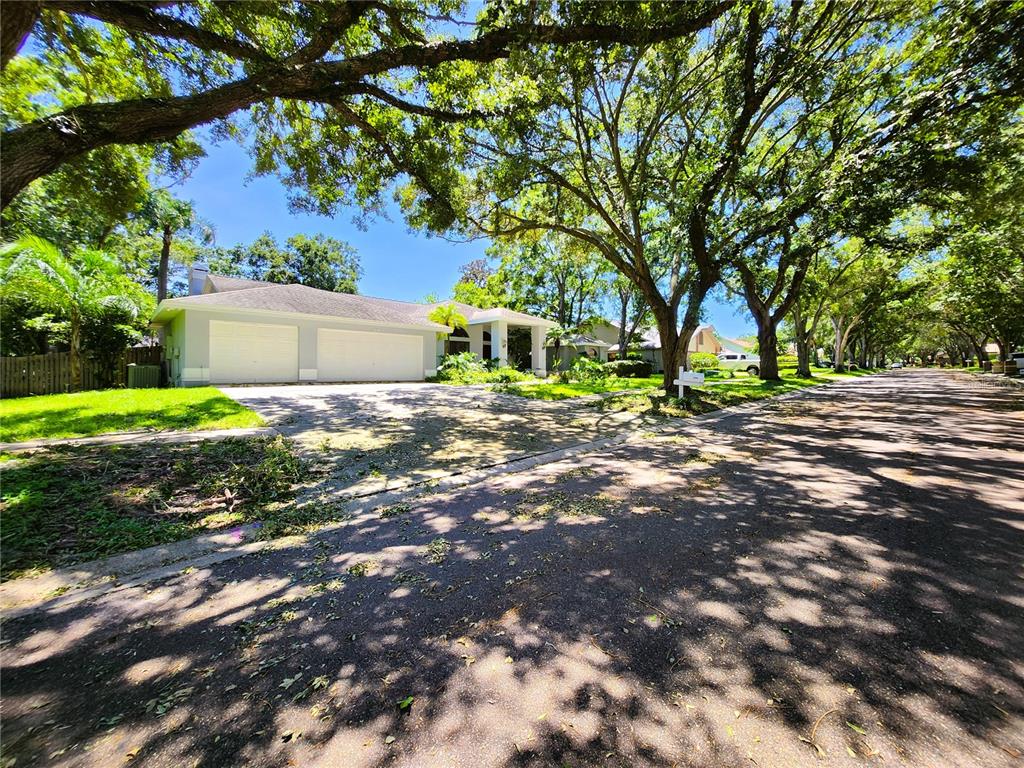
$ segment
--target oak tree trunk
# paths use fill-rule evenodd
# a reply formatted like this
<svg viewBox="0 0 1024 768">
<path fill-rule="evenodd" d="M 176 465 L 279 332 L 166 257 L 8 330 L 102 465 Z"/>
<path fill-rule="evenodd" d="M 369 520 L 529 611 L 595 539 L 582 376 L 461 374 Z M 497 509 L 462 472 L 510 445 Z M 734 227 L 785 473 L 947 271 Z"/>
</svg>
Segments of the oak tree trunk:
<svg viewBox="0 0 1024 768">
<path fill-rule="evenodd" d="M 844 327 L 843 319 L 833 317 L 832 321 L 835 333 L 833 364 L 835 372 L 839 372 L 844 371 L 846 367 L 844 358 L 845 350 L 846 334 Z"/>
<path fill-rule="evenodd" d="M 162 243 L 158 273 L 157 298 L 158 302 L 164 300 L 167 296 L 169 263 L 171 251 L 173 235 L 173 231 L 170 225 L 164 225 L 162 235 Z"/>
<path fill-rule="evenodd" d="M 804 378 L 811 378 L 810 363 L 810 336 L 807 329 L 807 320 L 800 308 L 799 303 L 795 303 L 793 313 L 793 320 L 795 335 L 795 342 L 797 354 L 797 367 L 796 376 Z"/>
<path fill-rule="evenodd" d="M 626 355 L 627 337 L 628 307 L 629 295 L 620 291 L 620 321 L 618 337 L 618 344 L 619 348 L 618 359 L 625 359 Z"/>
<path fill-rule="evenodd" d="M 755 313 L 754 317 L 757 328 L 758 347 L 760 360 L 759 366 L 759 376 L 761 380 L 770 381 L 779 381 L 777 344 L 778 346 L 777 327 L 770 313 Z"/>
<path fill-rule="evenodd" d="M 776 327 L 769 325 L 758 329 L 758 336 L 760 363 L 758 367 L 760 379 L 767 381 L 780 381 L 777 345 L 778 341 Z"/>
<path fill-rule="evenodd" d="M 656 319 L 661 345 L 663 369 L 663 386 L 667 394 L 671 393 L 678 368 L 682 363 L 679 334 L 679 330 L 676 325 L 675 315 L 666 307 L 656 307 L 653 311 Z"/>
<path fill-rule="evenodd" d="M 39 17 L 42 3 L 36 1 L 22 0 L 22 1 L 5 3 L 0 18 L 0 56 L 3 68 L 14 57 L 21 48 Z"/>
</svg>

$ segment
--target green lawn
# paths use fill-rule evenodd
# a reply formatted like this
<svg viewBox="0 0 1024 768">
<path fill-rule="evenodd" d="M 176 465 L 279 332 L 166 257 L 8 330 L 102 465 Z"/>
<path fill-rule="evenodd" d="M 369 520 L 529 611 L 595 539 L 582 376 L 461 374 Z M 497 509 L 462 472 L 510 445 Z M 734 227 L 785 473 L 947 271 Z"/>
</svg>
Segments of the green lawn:
<svg viewBox="0 0 1024 768">
<path fill-rule="evenodd" d="M 113 432 L 144 430 L 198 430 L 261 426 L 265 423 L 256 413 L 230 399 L 212 387 L 192 388 L 106 390 L 20 398 L 11 398 L 0 401 L 0 442 L 15 442 L 33 439 L 90 436 Z"/>
<path fill-rule="evenodd" d="M 837 374 L 828 368 L 813 368 L 811 379 L 800 379 L 795 376 L 795 367 L 779 368 L 784 382 L 767 383 L 742 371 L 735 371 L 732 378 L 727 378 L 727 372 L 717 371 L 709 372 L 705 389 L 710 392 L 719 392 L 712 398 L 733 402 L 758 399 L 782 392 L 846 378 L 850 378 L 868 374 L 873 371 L 860 370 Z M 602 381 L 587 383 L 565 383 L 550 381 L 535 384 L 529 383 L 515 383 L 497 386 L 495 390 L 532 399 L 561 400 L 596 394 L 638 389 L 649 390 L 660 389 L 662 385 L 661 375 L 642 379 L 610 377 Z"/>
<path fill-rule="evenodd" d="M 610 377 L 600 381 L 588 383 L 569 383 L 551 382 L 503 385 L 495 390 L 533 399 L 560 400 L 596 394 L 635 389 L 652 389 L 662 386 L 662 378 L 658 376 L 646 378 L 628 378 Z"/>
<path fill-rule="evenodd" d="M 644 392 L 615 395 L 590 405 L 603 411 L 645 413 L 665 418 L 679 418 L 720 409 L 834 381 L 869 375 L 875 371 L 861 370 L 837 374 L 826 368 L 812 370 L 812 379 L 796 378 L 794 368 L 780 369 L 782 382 L 766 382 L 739 372 L 734 378 L 715 380 L 698 389 L 693 389 L 685 401 L 680 401 L 675 390 L 668 396 L 661 388 L 653 388 Z"/>
</svg>

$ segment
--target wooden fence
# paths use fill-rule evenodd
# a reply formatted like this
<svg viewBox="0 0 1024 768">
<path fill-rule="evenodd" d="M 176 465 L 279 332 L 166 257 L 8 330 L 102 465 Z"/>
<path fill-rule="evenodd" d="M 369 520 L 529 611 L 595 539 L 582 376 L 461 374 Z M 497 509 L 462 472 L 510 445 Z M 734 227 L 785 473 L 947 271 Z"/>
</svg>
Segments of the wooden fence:
<svg viewBox="0 0 1024 768">
<path fill-rule="evenodd" d="M 0 397 L 18 397 L 69 392 L 70 384 L 70 352 L 57 352 L 44 355 L 13 357 L 0 357 Z M 162 358 L 162 346 L 132 348 L 127 350 L 117 371 L 105 371 L 102 363 L 83 352 L 81 359 L 82 390 L 102 388 L 104 380 L 111 381 L 116 385 L 123 385 L 126 379 L 125 367 L 129 364 L 146 365 L 158 365 Z"/>
</svg>

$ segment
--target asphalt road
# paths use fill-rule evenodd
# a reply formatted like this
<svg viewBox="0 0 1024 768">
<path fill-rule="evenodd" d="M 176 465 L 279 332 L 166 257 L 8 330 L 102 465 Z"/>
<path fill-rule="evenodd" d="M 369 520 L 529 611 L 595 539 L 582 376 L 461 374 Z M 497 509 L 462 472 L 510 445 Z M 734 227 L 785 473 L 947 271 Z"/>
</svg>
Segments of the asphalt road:
<svg viewBox="0 0 1024 768">
<path fill-rule="evenodd" d="M 358 520 L 312 544 L 244 557 L 143 588 L 115 591 L 97 601 L 5 622 L 2 647 L 3 757 L 19 766 L 657 766 L 1020 766 L 1024 741 L 1024 394 L 965 375 L 908 371 L 843 382 L 719 421 L 516 475 Z"/>
</svg>

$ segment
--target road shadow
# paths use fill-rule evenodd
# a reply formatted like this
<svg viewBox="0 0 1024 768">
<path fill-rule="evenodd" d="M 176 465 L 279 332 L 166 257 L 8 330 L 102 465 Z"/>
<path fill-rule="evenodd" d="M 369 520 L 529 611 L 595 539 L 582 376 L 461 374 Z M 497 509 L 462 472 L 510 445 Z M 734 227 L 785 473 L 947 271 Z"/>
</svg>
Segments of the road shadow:
<svg viewBox="0 0 1024 768">
<path fill-rule="evenodd" d="M 1024 458 L 1013 438 L 1021 431 L 1021 395 L 922 373 L 862 380 L 616 449 L 364 516 L 310 544 L 294 544 L 179 576 L 149 589 L 115 591 L 102 600 L 7 622 L 4 627 L 4 755 L 22 765 L 231 765 L 747 766 L 879 763 L 942 766 L 1011 766 L 1023 749 L 1024 562 Z"/>
</svg>

